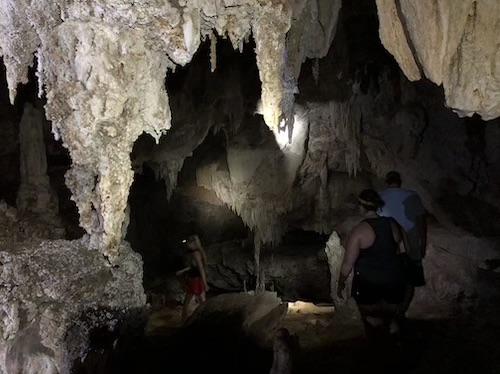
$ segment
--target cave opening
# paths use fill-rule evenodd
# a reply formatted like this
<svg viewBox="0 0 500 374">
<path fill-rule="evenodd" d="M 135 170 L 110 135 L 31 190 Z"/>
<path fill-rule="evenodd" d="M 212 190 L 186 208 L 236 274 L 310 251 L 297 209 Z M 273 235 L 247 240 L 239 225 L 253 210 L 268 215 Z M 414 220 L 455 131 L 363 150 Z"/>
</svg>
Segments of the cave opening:
<svg viewBox="0 0 500 374">
<path fill-rule="evenodd" d="M 242 240 L 248 235 L 248 231 L 240 218 L 218 199 L 214 192 L 197 185 L 196 173 L 200 165 L 225 156 L 225 135 L 221 132 L 214 134 L 210 131 L 199 146 L 184 160 L 178 174 L 176 185 L 169 198 L 167 192 L 166 181 L 158 177 L 151 167 L 145 164 L 141 173 L 137 173 L 130 192 L 129 202 L 130 206 L 130 222 L 126 238 L 131 244 L 133 249 L 140 253 L 144 262 L 145 289 L 153 288 L 160 292 L 163 282 L 181 267 L 179 260 L 183 253 L 180 241 L 190 235 L 197 234 L 205 246 L 232 240 Z"/>
<path fill-rule="evenodd" d="M 239 216 L 217 197 L 215 191 L 197 181 L 197 173 L 214 165 L 220 170 L 227 170 L 227 144 L 241 129 L 248 129 L 256 142 L 260 141 L 263 124 L 251 123 L 260 95 L 260 85 L 254 51 L 255 44 L 251 39 L 243 45 L 243 51 L 234 50 L 228 39 L 218 38 L 216 44 L 217 67 L 211 72 L 211 40 L 204 41 L 190 63 L 183 67 L 179 67 L 167 75 L 166 88 L 169 95 L 172 114 L 172 127 L 160 140 L 158 146 L 148 135 L 143 135 L 136 141 L 131 156 L 132 164 L 136 172 L 129 196 L 130 218 L 126 239 L 143 258 L 145 289 L 152 293 L 164 294 L 173 289 L 169 302 L 182 299 L 182 292 L 179 288 L 180 281 L 173 275 L 181 265 L 183 251 L 179 242 L 188 235 L 198 234 L 204 246 L 233 241 L 240 242 L 247 238 L 248 230 Z"/>
</svg>

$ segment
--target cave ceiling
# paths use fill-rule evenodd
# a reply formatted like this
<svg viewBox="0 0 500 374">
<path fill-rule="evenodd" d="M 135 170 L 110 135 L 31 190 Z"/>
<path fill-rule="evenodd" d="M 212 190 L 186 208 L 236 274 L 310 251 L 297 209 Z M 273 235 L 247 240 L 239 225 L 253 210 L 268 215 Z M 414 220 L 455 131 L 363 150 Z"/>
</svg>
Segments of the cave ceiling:
<svg viewBox="0 0 500 374">
<path fill-rule="evenodd" d="M 82 1 L 60 0 L 1 0 L 0 5 L 0 53 L 6 66 L 10 100 L 14 102 L 18 85 L 28 83 L 28 69 L 36 63 L 40 94 L 46 97 L 46 116 L 52 123 L 52 132 L 69 151 L 73 163 L 65 178 L 79 212 L 81 225 L 89 235 L 91 245 L 110 257 L 116 256 L 121 239 L 129 190 L 135 176 L 130 157 L 134 144 L 142 133 L 149 134 L 156 142 L 171 129 L 172 117 L 169 88 L 165 86 L 165 77 L 190 63 L 203 42 L 210 42 L 212 71 L 217 69 L 216 45 L 218 38 L 228 39 L 235 50 L 241 52 L 252 37 L 261 88 L 259 111 L 269 129 L 276 134 L 303 112 L 294 110 L 294 100 L 302 65 L 307 60 L 317 60 L 326 56 L 335 38 L 342 0 L 214 0 L 208 1 L 90 0 Z M 384 46 L 394 57 L 409 80 L 416 81 L 425 78 L 444 88 L 446 105 L 460 116 L 470 116 L 476 113 L 486 120 L 500 117 L 500 74 L 499 63 L 500 3 L 494 0 L 446 1 L 376 0 L 380 38 Z M 355 172 L 359 161 L 359 117 L 349 109 L 352 103 L 329 104 L 327 119 L 342 122 L 334 139 L 345 138 L 347 144 L 340 169 L 351 174 Z M 251 226 L 258 226 L 255 210 L 248 210 L 243 200 L 226 191 L 234 189 L 235 177 L 214 184 L 214 179 L 222 175 L 201 170 L 200 183 L 219 190 L 219 197 L 227 196 L 227 202 Z M 305 155 L 304 150 L 329 148 L 327 144 L 308 144 L 308 138 L 299 133 L 296 145 L 285 150 L 291 161 L 287 172 L 306 174 L 318 160 Z M 208 131 L 206 122 L 198 137 L 191 136 L 185 145 L 168 149 L 169 168 L 158 162 L 158 173 L 174 181 L 184 158 L 202 141 Z M 260 202 L 270 221 L 283 209 L 283 205 L 269 207 L 268 200 Z M 166 159 L 161 147 L 148 156 L 153 161 Z M 314 116 L 325 118 L 324 109 L 312 107 L 306 109 Z M 326 170 L 329 160 L 318 151 L 319 164 Z M 265 167 L 271 171 L 279 162 L 270 157 Z M 274 234 L 262 226 L 263 237 L 272 241 Z M 285 198 L 286 192 L 274 186 L 269 187 Z M 326 184 L 324 174 L 319 173 L 320 183 Z M 282 180 L 289 180 L 291 174 L 277 177 Z M 187 137 L 180 132 L 176 135 L 180 140 Z"/>
</svg>

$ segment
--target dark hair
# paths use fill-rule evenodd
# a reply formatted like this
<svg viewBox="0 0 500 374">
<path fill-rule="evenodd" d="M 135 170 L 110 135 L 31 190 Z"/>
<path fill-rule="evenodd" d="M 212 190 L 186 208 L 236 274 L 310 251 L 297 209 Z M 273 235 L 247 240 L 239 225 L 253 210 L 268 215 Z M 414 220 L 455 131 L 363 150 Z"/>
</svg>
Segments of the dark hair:
<svg viewBox="0 0 500 374">
<path fill-rule="evenodd" d="M 385 180 L 387 184 L 394 184 L 401 185 L 402 181 L 401 176 L 397 171 L 391 171 L 387 173 L 386 178 Z"/>
<path fill-rule="evenodd" d="M 376 211 L 384 206 L 384 202 L 380 196 L 375 190 L 371 189 L 364 189 L 359 195 L 358 200 L 361 205 L 366 209 L 372 211 Z"/>
</svg>

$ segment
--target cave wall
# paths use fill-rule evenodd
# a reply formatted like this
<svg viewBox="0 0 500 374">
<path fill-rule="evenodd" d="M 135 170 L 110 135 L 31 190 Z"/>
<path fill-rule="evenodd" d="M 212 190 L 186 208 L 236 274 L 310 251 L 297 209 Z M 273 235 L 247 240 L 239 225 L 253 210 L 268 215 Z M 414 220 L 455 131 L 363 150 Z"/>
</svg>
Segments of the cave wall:
<svg viewBox="0 0 500 374">
<path fill-rule="evenodd" d="M 8 374 L 20 373 L 33 374 L 73 373 L 73 362 L 83 359 L 89 351 L 91 335 L 96 331 L 104 328 L 116 339 L 122 334 L 130 333 L 132 329 L 144 329 L 146 299 L 142 284 L 142 259 L 127 245 L 121 248 L 122 254 L 119 264 L 113 268 L 104 262 L 99 252 L 88 250 L 88 244 L 83 240 L 66 241 L 62 240 L 37 240 L 26 237 L 14 241 L 12 236 L 5 237 L 6 233 L 3 229 L 0 238 L 0 279 L 2 286 L 0 291 L 2 323 L 0 327 L 0 372 Z M 4 225 L 9 219 L 1 209 L 0 216 Z M 130 331 L 123 327 L 128 324 Z"/>
<path fill-rule="evenodd" d="M 447 105 L 462 117 L 478 113 L 485 120 L 495 119 L 500 115 L 499 94 L 500 74 L 496 66 L 499 58 L 498 34 L 499 30 L 500 4 L 495 1 L 486 0 L 457 2 L 451 0 L 443 1 L 377 0 L 377 5 L 380 22 L 380 34 L 382 42 L 389 52 L 393 54 L 407 77 L 412 81 L 418 80 L 425 76 L 437 85 L 443 86 Z"/>
</svg>

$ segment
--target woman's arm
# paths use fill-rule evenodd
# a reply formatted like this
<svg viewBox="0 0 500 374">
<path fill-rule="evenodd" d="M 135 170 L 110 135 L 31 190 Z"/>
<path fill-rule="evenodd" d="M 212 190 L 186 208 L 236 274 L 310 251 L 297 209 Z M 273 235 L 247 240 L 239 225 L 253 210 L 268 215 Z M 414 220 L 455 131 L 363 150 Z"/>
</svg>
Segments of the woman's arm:
<svg viewBox="0 0 500 374">
<path fill-rule="evenodd" d="M 358 224 L 351 232 L 348 236 L 347 244 L 346 249 L 340 271 L 338 282 L 337 295 L 339 298 L 343 298 L 342 292 L 345 287 L 345 283 L 353 268 L 359 255 L 361 246 L 361 237 L 362 233 Z"/>
<path fill-rule="evenodd" d="M 178 276 L 179 276 L 186 272 L 187 271 L 189 271 L 191 267 L 186 267 L 182 269 L 177 271 L 175 274 Z"/>
</svg>

